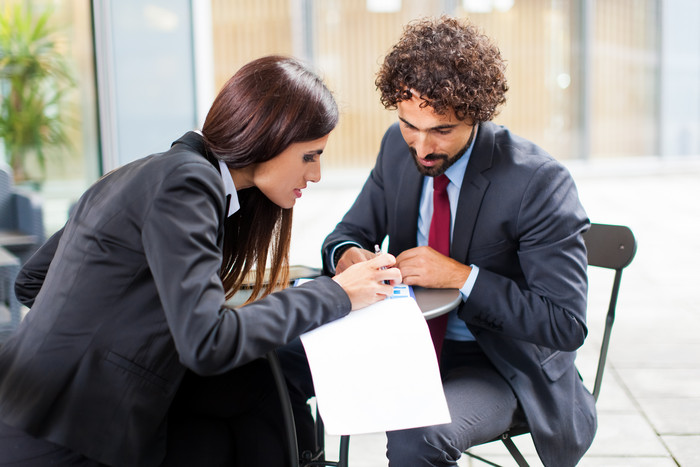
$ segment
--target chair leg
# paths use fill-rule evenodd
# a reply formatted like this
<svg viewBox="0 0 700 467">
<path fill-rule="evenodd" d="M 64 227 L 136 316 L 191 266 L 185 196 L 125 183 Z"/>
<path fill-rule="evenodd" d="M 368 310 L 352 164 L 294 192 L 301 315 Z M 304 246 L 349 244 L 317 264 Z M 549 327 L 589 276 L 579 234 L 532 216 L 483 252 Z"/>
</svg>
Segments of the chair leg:
<svg viewBox="0 0 700 467">
<path fill-rule="evenodd" d="M 348 467 L 349 451 L 349 435 L 342 435 L 340 441 L 338 461 L 331 461 L 324 458 L 319 458 L 300 463 L 302 467 Z"/>
<path fill-rule="evenodd" d="M 503 467 L 499 464 L 497 464 L 482 457 L 475 454 L 471 453 L 467 451 L 463 453 L 470 457 L 477 460 L 489 465 L 493 467 Z"/>
<path fill-rule="evenodd" d="M 282 409 L 283 419 L 287 445 L 286 448 L 290 463 L 290 467 L 298 467 L 300 463 L 298 448 L 297 443 L 296 430 L 291 403 L 288 392 L 284 375 L 276 353 L 273 349 L 266 355 L 276 384 L 278 395 Z"/>
<path fill-rule="evenodd" d="M 325 428 L 317 406 L 316 407 L 315 430 L 315 436 L 316 452 L 325 452 Z"/>
<path fill-rule="evenodd" d="M 504 444 L 513 458 L 520 467 L 529 467 L 529 465 L 510 437 L 506 435 L 502 439 L 503 444 Z"/>
<path fill-rule="evenodd" d="M 318 411 L 318 407 L 316 407 L 316 417 L 315 421 L 316 437 L 316 451 L 311 459 L 302 459 L 301 467 L 348 467 L 349 449 L 349 435 L 341 436 L 339 448 L 338 461 L 325 460 L 325 429 L 322 417 Z"/>
<path fill-rule="evenodd" d="M 338 467 L 348 467 L 349 449 L 349 445 L 350 435 L 342 435 L 341 438 L 339 450 L 339 460 L 337 464 Z"/>
</svg>

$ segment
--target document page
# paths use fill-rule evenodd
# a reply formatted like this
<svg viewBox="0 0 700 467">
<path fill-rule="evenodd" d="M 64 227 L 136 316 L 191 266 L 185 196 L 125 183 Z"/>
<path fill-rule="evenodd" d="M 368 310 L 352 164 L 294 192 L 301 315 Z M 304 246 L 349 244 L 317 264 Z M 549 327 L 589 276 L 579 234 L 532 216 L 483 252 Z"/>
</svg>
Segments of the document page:
<svg viewBox="0 0 700 467">
<path fill-rule="evenodd" d="M 427 325 L 415 300 L 404 290 L 399 290 L 392 299 L 387 299 L 363 309 L 354 311 L 342 319 L 329 323 L 301 336 L 311 369 L 318 407 L 328 434 L 345 435 L 411 428 L 451 422 L 441 382 L 437 360 Z"/>
</svg>

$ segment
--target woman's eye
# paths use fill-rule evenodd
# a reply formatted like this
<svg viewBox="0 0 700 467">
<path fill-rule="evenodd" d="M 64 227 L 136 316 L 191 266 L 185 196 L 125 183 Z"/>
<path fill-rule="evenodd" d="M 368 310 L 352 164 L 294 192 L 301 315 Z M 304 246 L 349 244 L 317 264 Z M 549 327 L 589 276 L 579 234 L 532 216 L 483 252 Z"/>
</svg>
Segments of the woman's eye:
<svg viewBox="0 0 700 467">
<path fill-rule="evenodd" d="M 313 154 L 305 154 L 303 158 L 304 162 L 314 162 L 315 160 L 315 155 Z"/>
</svg>

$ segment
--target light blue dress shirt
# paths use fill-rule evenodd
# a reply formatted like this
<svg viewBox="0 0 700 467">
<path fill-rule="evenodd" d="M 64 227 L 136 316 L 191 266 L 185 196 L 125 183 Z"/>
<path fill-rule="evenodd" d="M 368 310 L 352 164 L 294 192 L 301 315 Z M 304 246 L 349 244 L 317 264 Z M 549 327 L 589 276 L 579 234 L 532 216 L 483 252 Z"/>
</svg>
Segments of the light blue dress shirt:
<svg viewBox="0 0 700 467">
<path fill-rule="evenodd" d="M 444 173 L 450 181 L 447 187 L 447 192 L 450 203 L 451 219 L 451 242 L 459 195 L 461 188 L 465 171 L 470 158 L 476 137 L 476 132 L 474 139 L 461 158 Z M 417 236 L 417 246 L 423 246 L 428 245 L 429 230 L 433 212 L 433 177 L 424 176 L 423 188 L 420 200 Z M 457 308 L 449 312 L 447 329 L 445 337 L 447 339 L 463 341 L 474 340 L 474 337 L 465 324 L 457 315 Z M 472 270 L 464 285 L 460 289 L 463 302 L 469 297 L 479 272 L 478 266 L 471 265 Z"/>
<path fill-rule="evenodd" d="M 461 188 L 465 171 L 472 153 L 478 131 L 477 127 L 471 144 L 460 159 L 444 173 L 450 181 L 447 187 L 448 198 L 450 202 L 451 218 L 451 241 L 453 232 L 459 195 Z M 425 176 L 419 206 L 419 212 L 417 234 L 417 246 L 424 246 L 428 245 L 429 230 L 433 212 L 433 177 Z M 445 339 L 464 341 L 476 340 L 462 320 L 458 318 L 456 308 L 449 313 L 448 324 Z M 479 268 L 472 264 L 472 270 L 464 285 L 460 289 L 462 300 L 466 301 L 473 288 L 479 272 Z M 335 272 L 334 255 L 336 250 L 347 245 L 351 245 L 363 248 L 358 243 L 351 241 L 344 241 L 335 246 L 330 255 L 332 272 Z"/>
</svg>

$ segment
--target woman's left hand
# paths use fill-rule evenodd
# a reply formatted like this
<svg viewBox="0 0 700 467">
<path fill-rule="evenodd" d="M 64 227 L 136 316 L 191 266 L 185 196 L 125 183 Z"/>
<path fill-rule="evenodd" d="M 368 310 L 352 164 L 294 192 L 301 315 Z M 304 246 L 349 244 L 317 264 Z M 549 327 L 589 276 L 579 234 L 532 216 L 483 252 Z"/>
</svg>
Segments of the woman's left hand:
<svg viewBox="0 0 700 467">
<path fill-rule="evenodd" d="M 382 254 L 365 261 L 351 265 L 344 271 L 332 278 L 347 292 L 352 304 L 352 310 L 360 309 L 384 299 L 392 294 L 394 285 L 401 283 L 401 273 L 398 268 L 392 267 L 397 260 L 391 254 Z"/>
</svg>

